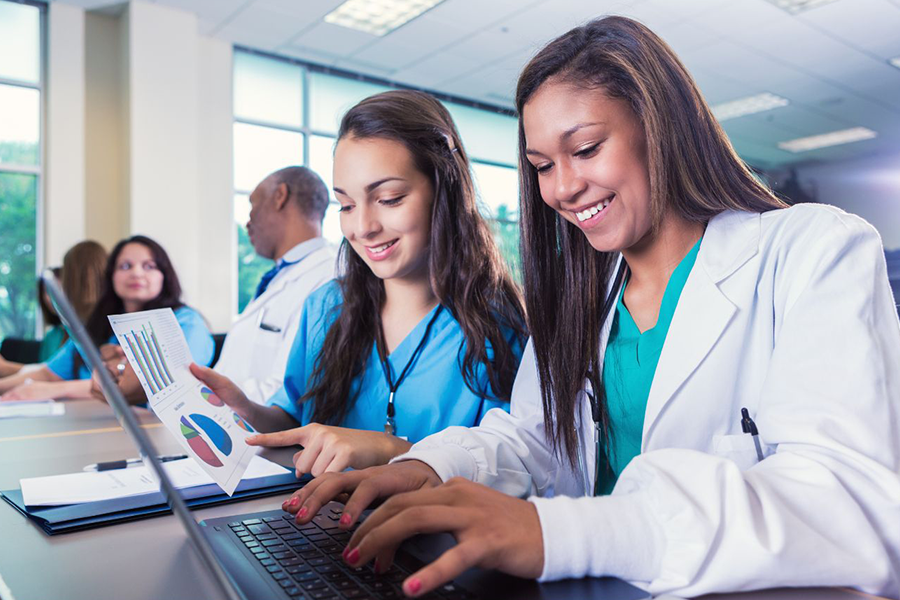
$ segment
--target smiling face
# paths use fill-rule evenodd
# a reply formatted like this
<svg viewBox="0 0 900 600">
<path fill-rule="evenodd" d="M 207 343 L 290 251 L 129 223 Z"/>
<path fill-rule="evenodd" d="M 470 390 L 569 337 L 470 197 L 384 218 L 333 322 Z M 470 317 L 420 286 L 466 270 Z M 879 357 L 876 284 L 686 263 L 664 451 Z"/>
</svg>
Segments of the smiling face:
<svg viewBox="0 0 900 600">
<path fill-rule="evenodd" d="M 628 104 L 623 100 L 610 97 L 600 90 L 589 90 L 551 80 L 541 86 L 523 108 L 523 123 L 528 161 L 535 167 L 543 201 L 566 219 L 580 228 L 592 246 L 599 251 L 619 251 L 641 245 L 651 232 L 652 218 L 650 186 L 645 137 L 640 123 Z"/>
<path fill-rule="evenodd" d="M 381 279 L 414 279 L 427 278 L 428 252 L 432 206 L 434 193 L 430 180 L 416 168 L 412 156 L 402 143 L 382 138 L 358 138 L 348 135 L 337 143 L 334 160 L 334 190 L 340 205 L 340 220 L 342 232 L 355 252 L 363 259 L 375 275 Z"/>
<path fill-rule="evenodd" d="M 158 267 L 150 249 L 142 244 L 138 243 L 129 243 L 123 247 L 116 260 L 113 278 L 113 288 L 117 296 L 122 300 L 127 312 L 138 310 L 146 303 L 158 297 L 161 293 L 165 277 Z"/>
</svg>

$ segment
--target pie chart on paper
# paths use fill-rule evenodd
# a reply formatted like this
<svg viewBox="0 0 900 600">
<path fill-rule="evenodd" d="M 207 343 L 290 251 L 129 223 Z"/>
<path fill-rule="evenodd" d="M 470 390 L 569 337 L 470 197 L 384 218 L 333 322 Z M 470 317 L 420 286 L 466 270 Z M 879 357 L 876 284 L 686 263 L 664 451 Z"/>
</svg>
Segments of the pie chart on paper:
<svg viewBox="0 0 900 600">
<path fill-rule="evenodd" d="M 230 455 L 233 445 L 231 438 L 225 430 L 213 419 L 202 414 L 190 414 L 191 419 L 205 432 L 207 436 L 221 453 L 226 456 Z"/>
<path fill-rule="evenodd" d="M 209 388 L 203 385 L 200 390 L 201 397 L 212 405 L 218 407 L 224 406 L 224 402 Z"/>
<path fill-rule="evenodd" d="M 184 436 L 193 452 L 203 461 L 213 467 L 221 467 L 224 465 L 200 435 L 196 428 L 183 415 L 180 421 L 182 435 Z"/>
<path fill-rule="evenodd" d="M 243 419 L 236 413 L 232 413 L 233 418 L 236 424 L 242 429 L 250 433 L 255 433 L 254 429 Z"/>
</svg>

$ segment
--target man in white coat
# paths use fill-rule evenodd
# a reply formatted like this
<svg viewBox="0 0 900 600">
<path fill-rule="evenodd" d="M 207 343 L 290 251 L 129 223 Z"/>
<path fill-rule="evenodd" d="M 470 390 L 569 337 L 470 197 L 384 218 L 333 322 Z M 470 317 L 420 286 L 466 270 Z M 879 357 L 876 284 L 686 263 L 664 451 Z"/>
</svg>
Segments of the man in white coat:
<svg viewBox="0 0 900 600">
<path fill-rule="evenodd" d="M 294 166 L 282 169 L 267 176 L 250 195 L 251 210 L 247 228 L 250 240 L 259 255 L 276 261 L 275 266 L 262 277 L 254 298 L 238 317 L 227 336 L 215 370 L 235 381 L 251 400 L 262 404 L 281 387 L 288 357 L 299 323 L 305 300 L 313 291 L 334 277 L 336 253 L 321 235 L 322 223 L 328 203 L 328 190 L 318 175 L 305 167 Z"/>
</svg>

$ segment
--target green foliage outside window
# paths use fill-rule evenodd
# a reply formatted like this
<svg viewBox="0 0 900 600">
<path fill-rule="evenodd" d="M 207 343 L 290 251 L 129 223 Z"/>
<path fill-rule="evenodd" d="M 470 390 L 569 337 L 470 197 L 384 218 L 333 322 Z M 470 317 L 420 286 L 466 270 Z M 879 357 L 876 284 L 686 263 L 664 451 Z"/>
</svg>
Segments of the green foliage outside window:
<svg viewBox="0 0 900 600">
<path fill-rule="evenodd" d="M 257 255 L 250 241 L 245 227 L 238 224 L 238 266 L 239 312 L 243 311 L 246 305 L 252 300 L 259 282 L 265 272 L 269 270 L 274 264 L 272 260 L 265 259 Z"/>
<path fill-rule="evenodd" d="M 0 339 L 7 336 L 30 338 L 34 337 L 36 312 L 36 228 L 37 176 L 28 174 L 0 173 L 0 246 Z M 34 152 L 33 144 L 0 144 L 0 162 L 20 163 Z"/>
</svg>

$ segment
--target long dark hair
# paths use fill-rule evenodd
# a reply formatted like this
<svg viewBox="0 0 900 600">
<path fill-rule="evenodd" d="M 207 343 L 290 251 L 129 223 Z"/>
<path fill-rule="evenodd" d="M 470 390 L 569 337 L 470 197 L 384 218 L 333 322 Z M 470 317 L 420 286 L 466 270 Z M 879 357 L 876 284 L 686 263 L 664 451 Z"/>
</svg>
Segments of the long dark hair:
<svg viewBox="0 0 900 600">
<path fill-rule="evenodd" d="M 595 251 L 581 232 L 542 201 L 535 169 L 525 156 L 526 140 L 521 116 L 526 103 L 548 79 L 592 90 L 626 101 L 642 124 L 647 146 L 653 226 L 656 230 L 669 209 L 687 221 L 703 223 L 724 210 L 762 212 L 786 206 L 756 179 L 738 156 L 682 63 L 664 41 L 640 23 L 624 17 L 606 17 L 571 30 L 546 45 L 526 66 L 518 81 L 516 104 L 519 115 L 519 162 L 521 190 L 521 238 L 526 306 L 539 377 L 545 424 L 553 449 L 574 464 L 579 450 L 575 425 L 576 399 L 587 378 L 598 401 L 598 416 L 606 444 L 610 437 L 608 411 L 602 382 L 599 348 L 602 327 L 610 311 L 602 310 L 618 253 Z"/>
<path fill-rule="evenodd" d="M 342 119 L 338 137 L 377 138 L 397 141 L 408 149 L 418 170 L 430 179 L 434 192 L 428 262 L 432 287 L 439 301 L 459 323 L 465 338 L 465 351 L 461 364 L 464 380 L 472 391 L 482 397 L 493 396 L 508 402 L 519 360 L 502 330 L 509 327 L 517 334 L 519 343 L 525 343 L 524 318 L 520 295 L 503 262 L 487 224 L 478 211 L 469 161 L 451 116 L 441 103 L 426 93 L 402 90 L 386 92 L 365 99 L 349 110 Z M 373 344 L 381 330 L 381 313 L 385 300 L 384 285 L 344 239 L 339 254 L 342 275 L 339 281 L 343 297 L 338 316 L 327 332 L 322 349 L 315 363 L 309 390 L 301 400 L 315 400 L 313 420 L 322 423 L 340 423 L 355 399 L 351 397 L 353 380 L 362 373 Z M 479 363 L 484 365 L 492 389 L 479 389 L 475 373 Z"/>
<path fill-rule="evenodd" d="M 135 235 L 117 243 L 109 255 L 103 278 L 103 291 L 85 325 L 88 333 L 97 346 L 108 343 L 112 330 L 107 317 L 113 314 L 119 314 L 125 312 L 123 300 L 114 292 L 113 279 L 118 258 L 125 246 L 134 243 L 141 244 L 149 250 L 157 267 L 163 275 L 163 284 L 159 295 L 142 306 L 144 310 L 167 308 L 177 309 L 184 305 L 181 300 L 181 287 L 176 273 L 169 257 L 163 247 L 151 238 L 141 235 Z M 76 352 L 76 373 L 80 364 L 80 357 Z"/>
</svg>

